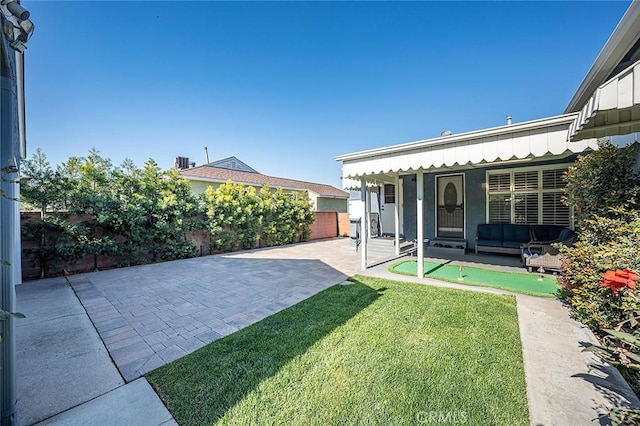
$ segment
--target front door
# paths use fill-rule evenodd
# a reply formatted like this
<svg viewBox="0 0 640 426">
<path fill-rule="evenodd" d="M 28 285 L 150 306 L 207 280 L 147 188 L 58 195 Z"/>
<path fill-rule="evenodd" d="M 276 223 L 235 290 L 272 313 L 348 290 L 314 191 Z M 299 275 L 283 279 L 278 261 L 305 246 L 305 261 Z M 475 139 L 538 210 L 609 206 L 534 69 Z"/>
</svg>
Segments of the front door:
<svg viewBox="0 0 640 426">
<path fill-rule="evenodd" d="M 458 174 L 456 175 L 446 175 L 437 177 L 437 206 L 436 210 L 437 238 L 464 238 L 464 175 Z"/>
<path fill-rule="evenodd" d="M 385 184 L 383 187 L 383 193 L 381 197 L 381 223 L 382 233 L 386 235 L 391 235 L 395 234 L 395 185 L 391 184 Z"/>
</svg>

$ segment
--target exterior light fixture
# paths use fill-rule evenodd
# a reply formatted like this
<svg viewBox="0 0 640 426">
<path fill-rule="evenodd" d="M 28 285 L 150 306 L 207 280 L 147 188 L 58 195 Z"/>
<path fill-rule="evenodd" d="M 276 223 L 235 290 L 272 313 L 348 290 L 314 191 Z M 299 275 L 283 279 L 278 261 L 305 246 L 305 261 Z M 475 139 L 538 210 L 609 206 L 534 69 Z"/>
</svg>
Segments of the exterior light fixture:
<svg viewBox="0 0 640 426">
<path fill-rule="evenodd" d="M 22 7 L 17 1 L 13 0 L 8 0 L 10 1 L 5 0 L 1 3 L 6 6 L 10 13 L 14 16 L 20 21 L 28 20 L 30 16 L 30 12 Z"/>
<path fill-rule="evenodd" d="M 34 32 L 34 24 L 29 20 L 30 12 L 22 7 L 18 0 L 0 0 L 0 9 L 2 12 L 2 29 L 12 48 L 22 53 L 26 48 L 26 43 Z"/>
</svg>

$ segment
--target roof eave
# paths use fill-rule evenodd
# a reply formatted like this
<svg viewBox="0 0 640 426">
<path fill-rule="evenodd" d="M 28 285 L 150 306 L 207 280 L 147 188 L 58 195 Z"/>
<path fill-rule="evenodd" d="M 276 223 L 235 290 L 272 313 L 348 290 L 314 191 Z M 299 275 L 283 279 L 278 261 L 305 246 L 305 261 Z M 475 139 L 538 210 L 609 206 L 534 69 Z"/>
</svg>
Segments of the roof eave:
<svg viewBox="0 0 640 426">
<path fill-rule="evenodd" d="M 607 41 L 589 70 L 567 106 L 564 112 L 569 113 L 579 111 L 593 94 L 598 87 L 605 82 L 606 79 L 622 59 L 627 52 L 635 43 L 640 35 L 637 28 L 640 28 L 640 1 L 633 1 Z"/>
<path fill-rule="evenodd" d="M 280 188 L 284 190 L 295 191 L 299 192 L 304 191 L 315 194 L 320 197 L 329 198 L 341 198 L 341 196 L 323 194 L 308 188 L 286 186 L 264 183 L 234 180 L 232 179 L 225 179 L 206 177 L 194 175 L 182 174 L 182 178 L 183 177 L 189 180 L 223 184 L 230 180 L 235 183 L 238 183 L 250 186 L 261 186 L 268 185 L 273 188 Z M 345 199 L 348 198 L 348 194 L 345 194 Z"/>
<path fill-rule="evenodd" d="M 570 124 L 578 113 L 571 113 L 562 115 L 513 124 L 474 131 L 412 142 L 346 154 L 335 157 L 335 161 L 345 161 L 356 160 L 369 157 L 396 153 L 409 150 L 413 150 L 422 148 L 448 144 L 462 141 L 503 135 L 517 132 L 528 131 L 550 127 L 558 125 Z"/>
<path fill-rule="evenodd" d="M 320 198 L 339 199 L 347 199 L 349 198 L 349 194 L 347 192 L 344 196 L 340 195 L 341 196 L 336 195 L 318 194 L 319 199 Z"/>
</svg>

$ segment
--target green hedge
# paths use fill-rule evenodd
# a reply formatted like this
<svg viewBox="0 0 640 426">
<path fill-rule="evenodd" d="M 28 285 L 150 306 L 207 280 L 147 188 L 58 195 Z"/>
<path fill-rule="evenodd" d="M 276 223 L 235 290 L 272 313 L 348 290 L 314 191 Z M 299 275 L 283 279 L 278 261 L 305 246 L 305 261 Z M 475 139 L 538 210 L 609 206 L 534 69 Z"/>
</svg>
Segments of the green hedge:
<svg viewBox="0 0 640 426">
<path fill-rule="evenodd" d="M 215 190 L 209 188 L 202 198 L 194 197 L 189 182 L 173 170 L 164 171 L 150 158 L 141 169 L 127 159 L 120 167 L 114 167 L 109 159 L 103 157 L 93 148 L 86 157 L 72 157 L 54 170 L 48 162 L 44 153 L 40 150 L 23 163 L 21 170 L 21 188 L 23 204 L 41 211 L 40 220 L 23 225 L 23 236 L 37 243 L 33 250 L 39 258 L 43 276 L 47 275 L 49 265 L 56 263 L 70 265 L 87 256 L 93 256 L 96 268 L 99 256 L 108 256 L 118 265 L 129 265 L 193 257 L 196 253 L 195 243 L 187 236 L 194 231 L 209 231 L 211 235 L 211 251 L 226 251 L 291 243 L 309 238 L 309 226 L 314 219 L 308 195 L 304 192 L 288 194 L 265 187 L 258 192 L 250 186 L 228 182 Z"/>
<path fill-rule="evenodd" d="M 217 251 L 230 251 L 242 248 L 246 249 L 261 246 L 270 246 L 286 244 L 308 239 L 309 235 L 309 225 L 313 223 L 314 217 L 307 192 L 285 194 L 281 189 L 273 190 L 268 186 L 262 187 L 259 193 L 253 187 L 229 181 L 215 189 L 209 187 L 203 196 L 208 224 L 208 228 L 212 236 L 211 249 Z"/>
</svg>

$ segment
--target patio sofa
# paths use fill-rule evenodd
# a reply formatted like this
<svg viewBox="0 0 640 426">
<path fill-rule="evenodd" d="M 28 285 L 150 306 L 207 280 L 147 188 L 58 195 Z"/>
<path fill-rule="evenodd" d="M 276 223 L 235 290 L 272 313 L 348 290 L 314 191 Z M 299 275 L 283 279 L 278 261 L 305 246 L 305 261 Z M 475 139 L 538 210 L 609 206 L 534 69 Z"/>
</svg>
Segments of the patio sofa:
<svg viewBox="0 0 640 426">
<path fill-rule="evenodd" d="M 554 225 L 535 225 L 513 224 L 478 224 L 475 244 L 475 252 L 485 252 L 515 254 L 521 255 L 523 246 L 535 241 L 555 241 L 565 227 Z"/>
</svg>

